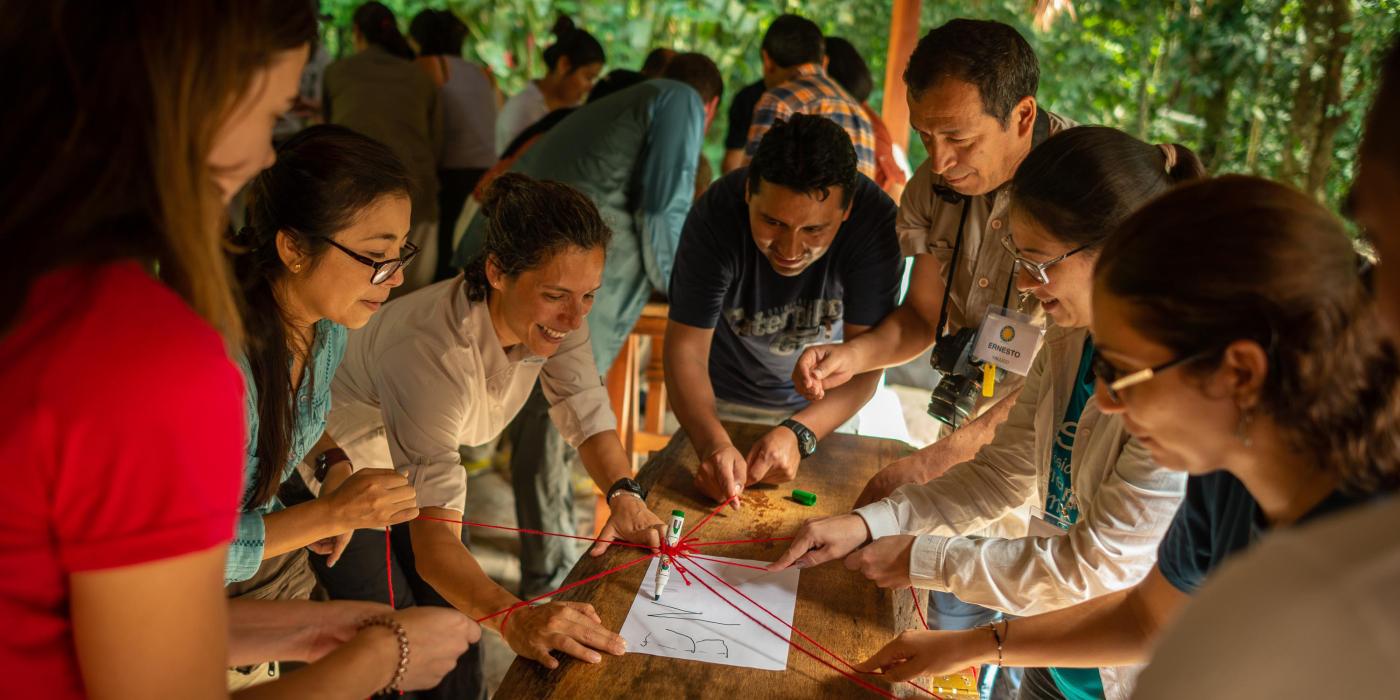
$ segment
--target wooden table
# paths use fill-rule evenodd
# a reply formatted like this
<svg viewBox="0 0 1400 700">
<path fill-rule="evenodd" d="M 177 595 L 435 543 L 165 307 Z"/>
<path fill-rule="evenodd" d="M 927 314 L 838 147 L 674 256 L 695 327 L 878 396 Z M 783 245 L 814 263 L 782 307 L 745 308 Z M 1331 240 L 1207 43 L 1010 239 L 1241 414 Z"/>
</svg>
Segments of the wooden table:
<svg viewBox="0 0 1400 700">
<path fill-rule="evenodd" d="M 879 697 L 800 652 L 789 649 L 787 672 L 765 671 L 631 653 L 592 665 L 567 659 L 553 672 L 532 661 L 517 659 L 509 669 L 496 698 L 627 698 L 642 700 L 681 698 L 765 699 Z M 727 510 L 713 518 L 699 534 L 701 541 L 790 537 L 805 519 L 848 512 L 864 484 L 882 466 L 909 452 L 910 447 L 897 441 L 837 434 L 823 440 L 817 453 L 802 463 L 797 481 L 780 487 L 757 487 L 746 491 L 740 512 Z M 918 625 L 909 593 L 883 591 L 835 561 L 801 572 L 793 626 L 853 663 L 869 656 L 901 631 Z M 687 512 L 687 528 L 715 508 L 692 484 L 698 461 L 683 431 L 643 467 L 637 479 L 649 490 L 648 504 L 654 512 L 667 513 L 675 507 Z M 557 599 L 592 603 L 608 629 L 620 630 L 647 568 L 641 564 L 563 593 Z M 600 558 L 583 557 L 565 582 L 574 582 L 638 557 L 637 549 L 617 546 Z M 786 542 L 707 547 L 705 554 L 772 561 L 784 551 Z M 770 428 L 747 424 L 725 424 L 739 450 L 744 452 Z M 802 506 L 788 497 L 793 487 L 812 492 L 819 497 L 814 507 Z M 875 684 L 900 696 L 918 694 L 906 685 Z M 765 615 L 765 623 L 779 627 Z"/>
</svg>

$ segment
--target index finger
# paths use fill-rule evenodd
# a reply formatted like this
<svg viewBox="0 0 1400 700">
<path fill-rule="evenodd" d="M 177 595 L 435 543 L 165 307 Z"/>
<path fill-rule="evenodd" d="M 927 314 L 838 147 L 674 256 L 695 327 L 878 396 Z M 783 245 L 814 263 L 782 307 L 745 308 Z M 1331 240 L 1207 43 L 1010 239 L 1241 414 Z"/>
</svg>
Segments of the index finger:
<svg viewBox="0 0 1400 700">
<path fill-rule="evenodd" d="M 814 543 L 812 538 L 808 532 L 801 532 L 780 557 L 766 568 L 770 572 L 782 571 L 790 566 L 798 559 L 810 551 Z"/>
<path fill-rule="evenodd" d="M 580 617 L 575 619 L 563 633 L 570 637 L 591 648 L 601 650 L 615 655 L 619 655 L 625 652 L 625 644 L 621 636 L 603 627 L 599 623 L 583 617 L 580 612 Z"/>
<path fill-rule="evenodd" d="M 885 645 L 873 655 L 865 660 L 853 665 L 855 670 L 865 673 L 873 673 L 903 661 L 911 656 L 909 651 L 902 642 L 900 638 L 896 637 Z"/>
</svg>

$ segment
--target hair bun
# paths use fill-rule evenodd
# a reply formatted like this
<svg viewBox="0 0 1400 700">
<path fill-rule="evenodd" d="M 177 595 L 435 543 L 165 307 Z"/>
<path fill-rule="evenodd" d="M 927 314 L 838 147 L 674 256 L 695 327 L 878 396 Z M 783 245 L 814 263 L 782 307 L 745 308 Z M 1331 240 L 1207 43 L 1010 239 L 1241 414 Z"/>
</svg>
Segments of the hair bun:
<svg viewBox="0 0 1400 700">
<path fill-rule="evenodd" d="M 518 203 L 521 197 L 538 187 L 538 183 L 529 177 L 521 174 L 508 172 L 496 177 L 483 194 L 481 212 L 487 219 L 494 220 L 509 213 Z"/>
<path fill-rule="evenodd" d="M 556 20 L 550 32 L 557 38 L 561 40 L 565 39 L 568 35 L 576 31 L 576 25 L 567 15 L 561 14 Z"/>
</svg>

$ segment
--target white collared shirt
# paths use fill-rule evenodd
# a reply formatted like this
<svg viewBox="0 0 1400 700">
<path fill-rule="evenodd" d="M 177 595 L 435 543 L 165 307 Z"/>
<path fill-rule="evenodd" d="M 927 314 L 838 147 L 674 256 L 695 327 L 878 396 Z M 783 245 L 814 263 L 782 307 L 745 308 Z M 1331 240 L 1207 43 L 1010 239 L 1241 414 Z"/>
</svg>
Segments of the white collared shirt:
<svg viewBox="0 0 1400 700">
<path fill-rule="evenodd" d="M 504 350 L 492 323 L 487 304 L 468 301 L 461 275 L 402 297 L 386 305 L 364 328 L 350 332 L 345 357 L 332 386 L 332 409 L 326 429 L 350 457 L 356 468 L 391 467 L 405 473 L 417 492 L 418 507 L 443 507 L 462 512 L 466 502 L 466 474 L 460 463 L 458 445 L 483 445 L 498 436 L 521 409 L 539 378 L 550 407 L 550 416 L 564 438 L 574 447 L 597 434 L 617 427 L 592 354 L 586 324 L 568 335 L 555 354 L 548 358 L 530 355 L 523 344 Z"/>
</svg>

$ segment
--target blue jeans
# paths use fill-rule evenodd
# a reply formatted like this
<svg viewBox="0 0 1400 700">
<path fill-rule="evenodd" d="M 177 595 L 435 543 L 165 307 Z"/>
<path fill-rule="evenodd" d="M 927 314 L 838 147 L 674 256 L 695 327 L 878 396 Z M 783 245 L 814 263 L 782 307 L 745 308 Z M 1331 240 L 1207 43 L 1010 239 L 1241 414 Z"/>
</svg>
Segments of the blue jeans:
<svg viewBox="0 0 1400 700">
<path fill-rule="evenodd" d="M 1002 613 L 981 606 L 963 602 L 952 593 L 929 591 L 929 626 L 934 629 L 951 631 L 970 629 L 1004 619 Z M 1021 669 L 1001 668 L 987 664 L 979 670 L 979 694 L 983 700 L 1015 700 L 1021 680 Z"/>
</svg>

